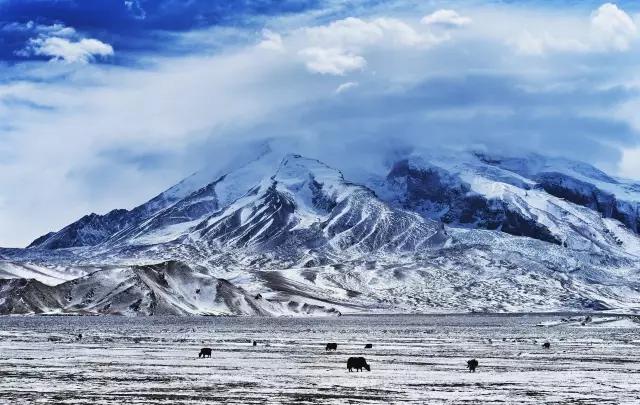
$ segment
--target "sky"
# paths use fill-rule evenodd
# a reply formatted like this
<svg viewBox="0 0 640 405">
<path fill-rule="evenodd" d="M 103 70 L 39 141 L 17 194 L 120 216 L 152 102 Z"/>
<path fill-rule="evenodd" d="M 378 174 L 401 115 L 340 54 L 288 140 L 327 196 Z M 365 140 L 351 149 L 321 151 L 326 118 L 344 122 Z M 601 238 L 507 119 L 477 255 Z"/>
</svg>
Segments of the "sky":
<svg viewBox="0 0 640 405">
<path fill-rule="evenodd" d="M 640 1 L 547 0 L 543 1 L 329 0 L 0 0 L 0 247 L 22 247 L 46 232 L 59 229 L 90 212 L 105 213 L 114 208 L 133 208 L 202 167 L 217 163 L 229 148 L 267 139 L 294 139 L 303 150 L 319 155 L 376 148 L 452 145 L 459 147 L 530 151 L 585 161 L 617 176 L 640 179 Z"/>
</svg>

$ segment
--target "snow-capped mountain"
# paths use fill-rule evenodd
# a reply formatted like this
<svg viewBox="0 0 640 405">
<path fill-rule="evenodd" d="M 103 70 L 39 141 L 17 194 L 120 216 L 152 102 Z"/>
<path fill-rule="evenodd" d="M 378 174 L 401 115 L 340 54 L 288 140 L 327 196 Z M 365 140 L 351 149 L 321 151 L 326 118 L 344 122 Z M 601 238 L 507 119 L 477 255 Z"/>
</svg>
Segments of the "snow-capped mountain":
<svg viewBox="0 0 640 405">
<path fill-rule="evenodd" d="M 334 313 L 353 311 L 418 311 L 619 309 L 632 311 L 640 307 L 638 211 L 640 184 L 611 177 L 587 164 L 532 154 L 509 156 L 468 151 L 418 151 L 384 155 L 383 164 L 358 167 L 350 162 L 348 176 L 316 159 L 265 147 L 245 152 L 231 163 L 199 172 L 135 209 L 88 215 L 59 231 L 42 236 L 25 249 L 0 250 L 0 278 L 11 279 L 0 284 L 1 312 L 42 312 L 51 311 L 141 314 L 261 314 Z"/>
<path fill-rule="evenodd" d="M 503 158 L 496 156 L 490 158 L 485 154 L 469 153 L 462 157 L 434 156 L 427 160 L 422 156 L 413 156 L 394 164 L 386 179 L 373 182 L 372 187 L 386 200 L 395 205 L 418 212 L 424 216 L 457 226 L 501 231 L 516 236 L 525 236 L 583 251 L 613 251 L 620 255 L 638 254 L 637 228 L 635 224 L 640 198 L 638 185 L 609 177 L 600 171 L 584 164 L 557 159 L 546 159 L 537 155 L 529 155 L 523 158 Z"/>
</svg>

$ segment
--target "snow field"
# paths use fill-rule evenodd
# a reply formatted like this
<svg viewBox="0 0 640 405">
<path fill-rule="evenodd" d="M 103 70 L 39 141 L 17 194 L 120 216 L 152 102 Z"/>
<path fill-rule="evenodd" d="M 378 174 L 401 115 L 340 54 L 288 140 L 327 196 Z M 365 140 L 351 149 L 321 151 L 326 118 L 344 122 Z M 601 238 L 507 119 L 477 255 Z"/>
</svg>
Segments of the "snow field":
<svg viewBox="0 0 640 405">
<path fill-rule="evenodd" d="M 635 355 L 640 345 L 637 324 L 628 319 L 586 328 L 568 324 L 542 328 L 536 324 L 551 323 L 560 316 L 504 316 L 456 315 L 438 316 L 345 316 L 338 318 L 245 318 L 223 317 L 173 318 L 73 317 L 1 317 L 0 325 L 0 404 L 38 403 L 93 404 L 123 403 L 132 404 L 192 404 L 215 403 L 260 404 L 345 404 L 407 403 L 424 404 L 632 404 L 640 402 L 640 382 L 636 377 L 640 367 Z M 346 370 L 347 357 L 366 356 L 372 372 L 350 373 Z M 475 374 L 465 370 L 466 359 L 477 358 L 481 364 Z M 198 359 L 200 347 L 212 347 L 212 359 Z M 328 342 L 338 342 L 337 352 L 325 352 L 324 345 Z M 552 343 L 548 351 L 540 346 L 545 340 Z M 364 349 L 364 343 L 373 343 L 373 349 Z M 251 345 L 252 339 L 260 342 L 256 348 Z M 75 337 L 79 332 L 84 336 L 78 342 Z"/>
</svg>

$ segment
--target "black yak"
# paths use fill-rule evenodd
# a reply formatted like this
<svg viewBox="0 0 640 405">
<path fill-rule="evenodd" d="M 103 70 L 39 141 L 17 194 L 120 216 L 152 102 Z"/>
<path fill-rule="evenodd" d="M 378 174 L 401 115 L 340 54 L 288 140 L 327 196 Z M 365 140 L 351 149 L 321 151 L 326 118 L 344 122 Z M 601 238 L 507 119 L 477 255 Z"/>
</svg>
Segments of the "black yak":
<svg viewBox="0 0 640 405">
<path fill-rule="evenodd" d="M 476 359 L 472 359 L 467 361 L 467 366 L 470 372 L 475 372 L 475 370 L 478 366 L 479 364 L 477 360 Z"/>
<path fill-rule="evenodd" d="M 543 348 L 548 349 L 549 349 L 551 345 L 550 344 L 549 342 L 545 342 L 542 346 Z"/>
<path fill-rule="evenodd" d="M 327 343 L 326 346 L 325 350 L 327 351 L 331 350 L 336 351 L 337 349 L 337 343 Z"/>
<path fill-rule="evenodd" d="M 363 357 L 350 357 L 348 360 L 347 365 L 348 371 L 351 372 L 353 368 L 357 370 L 355 371 L 362 371 L 363 368 L 370 372 L 370 366 L 366 363 L 366 359 Z"/>
<path fill-rule="evenodd" d="M 207 357 L 211 358 L 212 350 L 211 348 L 202 348 L 198 356 L 200 359 L 200 357 L 204 358 Z"/>
<path fill-rule="evenodd" d="M 365 347 L 365 349 L 369 349 L 373 347 L 373 345 L 369 343 L 370 344 L 366 344 Z"/>
<path fill-rule="evenodd" d="M 254 347 L 257 346 L 257 341 L 254 340 L 252 343 L 252 344 Z"/>
</svg>

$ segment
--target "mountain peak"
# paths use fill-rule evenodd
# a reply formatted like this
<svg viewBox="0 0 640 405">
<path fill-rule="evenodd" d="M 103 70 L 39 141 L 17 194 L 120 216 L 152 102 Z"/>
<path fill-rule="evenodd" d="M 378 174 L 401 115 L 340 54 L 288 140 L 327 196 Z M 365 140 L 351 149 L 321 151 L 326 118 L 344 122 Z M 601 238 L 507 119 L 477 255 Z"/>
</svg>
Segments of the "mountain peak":
<svg viewBox="0 0 640 405">
<path fill-rule="evenodd" d="M 316 159 L 308 158 L 298 154 L 286 154 L 276 172 L 271 178 L 278 182 L 286 185 L 299 184 L 300 182 L 315 181 L 334 188 L 344 183 L 344 178 L 342 174 L 339 170 L 335 169 Z"/>
</svg>

